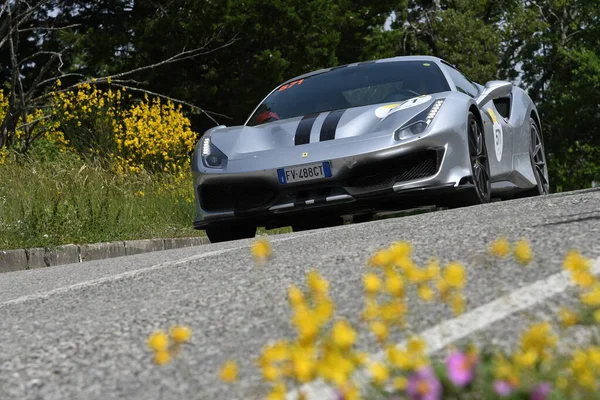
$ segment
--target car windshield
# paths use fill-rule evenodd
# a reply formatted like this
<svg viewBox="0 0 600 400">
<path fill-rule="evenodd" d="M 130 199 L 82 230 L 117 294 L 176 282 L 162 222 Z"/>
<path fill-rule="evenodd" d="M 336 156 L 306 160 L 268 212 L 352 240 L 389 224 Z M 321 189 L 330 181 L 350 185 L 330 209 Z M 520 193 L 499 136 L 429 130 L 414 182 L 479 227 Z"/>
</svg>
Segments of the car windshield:
<svg viewBox="0 0 600 400">
<path fill-rule="evenodd" d="M 449 91 L 450 87 L 441 71 L 435 63 L 426 61 L 391 61 L 387 62 L 368 62 L 334 68 L 328 71 L 291 82 L 278 88 L 261 104 L 248 121 L 249 127 L 269 122 L 332 110 L 349 108 L 381 103 L 402 101 L 416 96 Z"/>
</svg>

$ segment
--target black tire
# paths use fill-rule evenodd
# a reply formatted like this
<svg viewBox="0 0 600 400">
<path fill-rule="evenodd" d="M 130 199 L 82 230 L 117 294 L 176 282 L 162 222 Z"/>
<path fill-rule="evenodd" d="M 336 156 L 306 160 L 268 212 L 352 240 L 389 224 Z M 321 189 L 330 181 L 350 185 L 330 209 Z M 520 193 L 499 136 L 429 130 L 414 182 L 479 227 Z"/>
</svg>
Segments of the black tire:
<svg viewBox="0 0 600 400">
<path fill-rule="evenodd" d="M 218 225 L 209 227 L 206 229 L 206 233 L 211 243 L 215 243 L 242 239 L 253 238 L 256 233 L 256 226 L 251 224 L 243 223 L 222 223 Z"/>
<path fill-rule="evenodd" d="M 467 124 L 468 148 L 471 169 L 473 188 L 461 192 L 452 197 L 448 205 L 452 208 L 482 204 L 491 202 L 491 178 L 487 147 L 483 131 L 474 114 L 469 111 Z"/>
<path fill-rule="evenodd" d="M 338 226 L 343 224 L 343 219 L 340 217 L 328 217 L 314 218 L 312 219 L 306 219 L 294 221 L 291 225 L 293 232 L 299 232 L 309 230 L 325 228 L 329 227 Z"/>
<path fill-rule="evenodd" d="M 532 167 L 536 180 L 537 186 L 520 193 L 519 197 L 529 197 L 549 194 L 549 179 L 545 154 L 543 139 L 541 132 L 538 125 L 534 119 L 530 117 L 531 135 L 531 139 L 529 153 Z"/>
</svg>

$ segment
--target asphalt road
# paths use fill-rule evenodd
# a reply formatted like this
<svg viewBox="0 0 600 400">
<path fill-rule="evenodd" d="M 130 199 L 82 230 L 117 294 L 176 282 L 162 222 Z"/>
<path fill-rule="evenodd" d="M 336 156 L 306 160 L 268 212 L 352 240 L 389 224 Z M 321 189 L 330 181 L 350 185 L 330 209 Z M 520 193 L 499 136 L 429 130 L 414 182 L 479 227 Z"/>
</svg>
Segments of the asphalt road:
<svg viewBox="0 0 600 400">
<path fill-rule="evenodd" d="M 538 294 L 530 288 L 551 278 L 554 286 L 559 283 L 562 259 L 569 248 L 577 248 L 590 258 L 600 259 L 600 190 L 590 190 L 431 213 L 274 237 L 272 241 L 275 258 L 263 268 L 254 265 L 249 250 L 250 240 L 219 244 L 0 275 L 0 399 L 253 399 L 265 392 L 253 362 L 266 342 L 291 335 L 286 297 L 287 287 L 293 283 L 302 283 L 306 272 L 315 268 L 330 280 L 338 314 L 356 322 L 362 306 L 362 278 L 370 254 L 398 240 L 411 241 L 417 259 L 425 261 L 432 255 L 444 262 L 456 260 L 465 263 L 468 269 L 467 310 L 480 313 L 471 315 L 480 326 L 462 320 L 463 336 L 501 346 L 510 346 L 522 328 L 534 318 L 548 318 L 559 303 L 572 301 L 570 290 L 544 298 L 538 297 L 548 293 L 546 286 L 538 286 Z M 173 324 L 188 324 L 193 330 L 193 342 L 184 349 L 184 364 L 154 367 L 145 342 L 150 332 Z M 524 237 L 531 241 L 537 259 L 530 267 L 521 267 L 510 261 L 490 262 L 485 253 L 486 246 L 500 234 L 515 240 Z M 410 330 L 419 333 L 452 319 L 450 312 L 441 305 L 424 305 L 411 298 Z M 217 380 L 216 373 L 222 362 L 229 358 L 239 360 L 242 380 L 232 390 Z M 521 288 L 513 297 L 515 303 L 500 310 L 495 304 Z M 373 352 L 372 340 L 365 334 L 360 343 Z"/>
</svg>

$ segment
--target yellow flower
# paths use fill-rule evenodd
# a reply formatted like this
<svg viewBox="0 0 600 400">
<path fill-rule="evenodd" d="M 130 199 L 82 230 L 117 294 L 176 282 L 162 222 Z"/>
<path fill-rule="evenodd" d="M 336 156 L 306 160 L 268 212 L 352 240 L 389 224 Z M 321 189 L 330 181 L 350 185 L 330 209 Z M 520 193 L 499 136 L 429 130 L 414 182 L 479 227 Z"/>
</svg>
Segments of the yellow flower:
<svg viewBox="0 0 600 400">
<path fill-rule="evenodd" d="M 264 238 L 256 240 L 253 244 L 251 248 L 251 252 L 255 259 L 262 261 L 266 260 L 271 256 L 272 252 L 271 246 L 268 240 Z"/>
<path fill-rule="evenodd" d="M 426 344 L 424 340 L 421 338 L 416 336 L 412 336 L 408 341 L 407 345 L 407 349 L 410 354 L 414 356 L 419 356 L 424 354 L 426 348 Z"/>
<path fill-rule="evenodd" d="M 392 244 L 389 249 L 393 259 L 396 261 L 404 259 L 410 257 L 412 249 L 410 243 L 405 241 L 401 241 Z"/>
<path fill-rule="evenodd" d="M 190 340 L 191 336 L 191 330 L 189 327 L 183 326 L 176 326 L 172 327 L 170 332 L 171 338 L 175 343 L 180 344 L 184 343 Z"/>
<path fill-rule="evenodd" d="M 374 363 L 369 366 L 369 371 L 372 377 L 374 384 L 380 386 L 384 385 L 388 381 L 389 377 L 389 370 L 384 364 L 380 363 Z"/>
<path fill-rule="evenodd" d="M 368 262 L 369 266 L 376 267 L 382 267 L 388 265 L 392 262 L 393 258 L 392 253 L 387 250 L 380 250 L 373 255 Z"/>
<path fill-rule="evenodd" d="M 400 350 L 395 346 L 391 346 L 386 349 L 387 358 L 391 365 L 398 368 L 402 370 L 407 370 L 413 368 L 413 357 L 406 351 Z"/>
<path fill-rule="evenodd" d="M 529 264 L 533 259 L 533 253 L 529 244 L 526 240 L 522 239 L 515 244 L 514 255 L 516 260 L 523 265 Z"/>
<path fill-rule="evenodd" d="M 156 352 L 154 358 L 154 363 L 158 365 L 164 365 L 170 362 L 171 358 L 170 352 L 166 351 L 162 351 L 162 350 Z"/>
<path fill-rule="evenodd" d="M 233 382 L 237 380 L 238 372 L 238 367 L 236 361 L 229 360 L 224 363 L 219 373 L 219 378 L 224 382 L 229 383 Z"/>
<path fill-rule="evenodd" d="M 434 295 L 434 291 L 427 285 L 420 285 L 418 289 L 419 296 L 425 301 L 430 301 L 433 299 Z"/>
<path fill-rule="evenodd" d="M 464 313 L 465 307 L 465 301 L 464 297 L 460 294 L 456 293 L 452 297 L 450 301 L 450 305 L 454 314 L 456 315 L 460 315 Z"/>
<path fill-rule="evenodd" d="M 594 307 L 596 306 L 600 306 L 600 284 L 596 284 L 591 291 L 588 292 L 582 295 L 581 296 L 581 300 L 585 305 Z"/>
<path fill-rule="evenodd" d="M 503 258 L 507 257 L 510 253 L 510 243 L 504 236 L 495 240 L 490 246 L 489 251 L 492 255 Z"/>
<path fill-rule="evenodd" d="M 355 385 L 350 384 L 350 385 L 343 385 L 340 391 L 341 393 L 341 397 L 345 400 L 361 400 L 361 396 L 359 388 L 358 389 Z"/>
<path fill-rule="evenodd" d="M 393 382 L 394 388 L 399 391 L 405 391 L 408 385 L 408 381 L 406 377 L 402 376 L 398 377 L 396 377 Z"/>
<path fill-rule="evenodd" d="M 579 317 L 576 313 L 572 311 L 565 308 L 564 308 L 559 311 L 559 315 L 560 321 L 562 326 L 566 328 L 576 325 L 578 323 Z"/>
<path fill-rule="evenodd" d="M 273 382 L 279 379 L 281 375 L 280 370 L 274 366 L 269 364 L 261 367 L 263 378 L 267 381 Z"/>
<path fill-rule="evenodd" d="M 589 272 L 591 265 L 591 260 L 581 256 L 579 252 L 575 250 L 569 250 L 563 262 L 563 268 L 567 270 L 572 272 L 576 271 Z"/>
<path fill-rule="evenodd" d="M 522 368 L 530 368 L 534 366 L 538 359 L 538 354 L 535 350 L 531 349 L 524 352 L 518 351 L 513 355 L 513 359 L 516 365 Z"/>
<path fill-rule="evenodd" d="M 553 334 L 551 326 L 549 322 L 542 322 L 540 323 L 531 325 L 528 330 L 521 335 L 521 349 L 525 352 L 532 350 L 536 352 L 540 357 L 544 358 L 547 354 L 546 350 L 556 347 L 557 337 Z"/>
<path fill-rule="evenodd" d="M 461 264 L 457 263 L 449 263 L 445 268 L 443 272 L 444 277 L 444 281 L 451 287 L 456 288 L 463 288 L 465 285 L 466 277 L 466 273 L 465 269 Z"/>
<path fill-rule="evenodd" d="M 370 328 L 371 332 L 375 335 L 380 342 L 384 342 L 387 338 L 389 333 L 387 325 L 380 321 L 375 321 L 370 324 Z"/>
<path fill-rule="evenodd" d="M 281 382 L 275 385 L 275 386 L 267 396 L 266 400 L 285 400 L 285 398 L 287 390 L 285 383 Z"/>
<path fill-rule="evenodd" d="M 331 332 L 333 343 L 339 348 L 344 350 L 348 349 L 355 343 L 357 334 L 352 327 L 348 322 L 344 320 L 340 320 L 335 323 L 333 327 Z"/>
<path fill-rule="evenodd" d="M 368 294 L 375 294 L 379 292 L 381 288 L 381 281 L 378 275 L 372 273 L 368 273 L 364 275 L 363 279 L 363 283 L 365 291 Z"/>
<path fill-rule="evenodd" d="M 304 294 L 297 286 L 293 285 L 288 289 L 288 299 L 292 307 L 297 307 L 304 304 L 305 303 Z"/>
<path fill-rule="evenodd" d="M 404 294 L 404 283 L 402 277 L 398 274 L 394 272 L 386 274 L 386 278 L 385 282 L 386 290 L 389 293 L 393 296 L 398 297 L 402 297 Z"/>
<path fill-rule="evenodd" d="M 162 352 L 167 351 L 169 343 L 169 339 L 167 335 L 162 331 L 157 331 L 150 335 L 148 341 L 148 346 L 156 352 Z"/>
<path fill-rule="evenodd" d="M 329 282 L 322 277 L 317 271 L 312 271 L 307 274 L 307 280 L 309 288 L 313 294 L 318 296 L 327 294 L 329 286 Z"/>
</svg>

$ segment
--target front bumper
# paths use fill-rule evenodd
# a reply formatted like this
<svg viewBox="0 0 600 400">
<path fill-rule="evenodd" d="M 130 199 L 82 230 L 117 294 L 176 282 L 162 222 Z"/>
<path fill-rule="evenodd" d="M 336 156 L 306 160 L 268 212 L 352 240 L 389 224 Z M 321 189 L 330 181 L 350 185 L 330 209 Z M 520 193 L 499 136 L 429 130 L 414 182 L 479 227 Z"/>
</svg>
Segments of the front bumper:
<svg viewBox="0 0 600 400">
<path fill-rule="evenodd" d="M 227 221 L 249 220 L 260 226 L 287 226 L 290 220 L 297 219 L 311 213 L 322 213 L 344 215 L 372 211 L 407 208 L 451 190 L 456 190 L 470 174 L 469 158 L 466 152 L 467 145 L 464 136 L 457 132 L 448 131 L 427 134 L 424 138 L 418 138 L 390 146 L 389 137 L 374 138 L 368 143 L 361 143 L 363 152 L 356 154 L 357 150 L 347 149 L 355 154 L 334 158 L 321 157 L 319 161 L 330 161 L 333 176 L 307 182 L 279 184 L 277 169 L 288 165 L 254 171 L 230 173 L 226 171 L 215 173 L 204 171 L 194 171 L 194 183 L 198 215 L 194 224 L 195 229 L 204 229 L 210 225 Z"/>
</svg>

